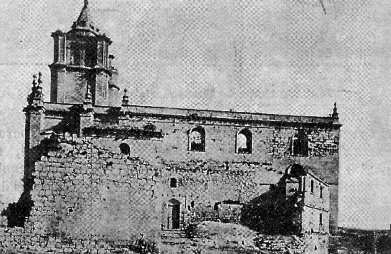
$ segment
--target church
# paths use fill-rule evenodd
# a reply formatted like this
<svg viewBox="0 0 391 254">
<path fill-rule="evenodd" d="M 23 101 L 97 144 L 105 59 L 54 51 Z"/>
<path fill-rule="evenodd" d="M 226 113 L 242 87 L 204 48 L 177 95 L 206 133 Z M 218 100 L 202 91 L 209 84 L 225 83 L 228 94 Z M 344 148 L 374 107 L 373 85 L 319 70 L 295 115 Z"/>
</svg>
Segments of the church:
<svg viewBox="0 0 391 254">
<path fill-rule="evenodd" d="M 119 73 L 112 64 L 114 56 L 110 54 L 111 39 L 96 27 L 91 17 L 88 2 L 85 0 L 81 13 L 68 32 L 57 31 L 52 34 L 54 42 L 54 58 L 50 68 L 51 73 L 50 100 L 45 102 L 42 90 L 43 75 L 34 76 L 32 90 L 26 107 L 24 191 L 25 198 L 31 198 L 31 207 L 23 224 L 42 234 L 52 234 L 78 238 L 98 236 L 104 239 L 136 239 L 140 234 L 151 239 L 159 239 L 168 232 L 185 230 L 187 226 L 204 221 L 218 221 L 255 226 L 257 230 L 270 233 L 272 228 L 276 230 L 289 226 L 292 234 L 308 234 L 327 235 L 337 230 L 338 212 L 338 189 L 340 125 L 336 105 L 329 116 L 303 116 L 178 108 L 132 105 L 125 88 L 122 92 L 117 82 Z M 296 209 L 286 219 L 265 217 L 272 202 L 271 197 L 286 202 L 294 197 Z M 286 220 L 286 223 L 278 226 L 269 224 Z"/>
</svg>

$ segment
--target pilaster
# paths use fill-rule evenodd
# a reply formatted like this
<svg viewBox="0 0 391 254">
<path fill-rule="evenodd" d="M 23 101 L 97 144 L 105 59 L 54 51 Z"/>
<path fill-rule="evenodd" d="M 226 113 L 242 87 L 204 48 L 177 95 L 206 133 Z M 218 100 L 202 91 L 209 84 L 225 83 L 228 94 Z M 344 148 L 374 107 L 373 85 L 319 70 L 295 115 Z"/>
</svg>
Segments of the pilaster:
<svg viewBox="0 0 391 254">
<path fill-rule="evenodd" d="M 85 99 L 83 103 L 82 109 L 79 114 L 79 125 L 78 134 L 80 137 L 83 136 L 83 129 L 87 127 L 92 126 L 94 121 L 94 111 L 92 103 L 92 97 L 91 90 L 89 85 L 87 85 L 87 89 Z"/>
<path fill-rule="evenodd" d="M 40 145 L 42 139 L 41 132 L 43 128 L 44 123 L 45 109 L 43 100 L 42 85 L 42 75 L 43 74 L 39 73 L 38 84 L 36 75 L 33 75 L 33 83 L 32 90 L 27 99 L 28 103 L 24 110 L 26 116 L 25 127 L 25 167 L 24 177 L 25 189 L 29 187 L 32 183 L 32 173 L 34 170 L 34 164 L 39 158 L 41 154 L 42 149 Z"/>
</svg>

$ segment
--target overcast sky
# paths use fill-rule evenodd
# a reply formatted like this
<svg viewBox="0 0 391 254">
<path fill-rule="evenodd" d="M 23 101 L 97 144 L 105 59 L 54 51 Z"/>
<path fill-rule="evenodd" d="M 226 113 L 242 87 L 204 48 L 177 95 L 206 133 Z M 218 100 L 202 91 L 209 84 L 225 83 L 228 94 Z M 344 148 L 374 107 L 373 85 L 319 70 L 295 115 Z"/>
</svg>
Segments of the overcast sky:
<svg viewBox="0 0 391 254">
<path fill-rule="evenodd" d="M 317 0 L 93 0 L 89 1 L 98 27 L 106 32 L 114 41 L 110 51 L 116 56 L 115 63 L 120 72 L 120 87 L 129 89 L 132 103 L 146 105 L 249 111 L 254 112 L 327 116 L 332 110 L 333 103 L 337 102 L 342 124 L 340 182 L 340 225 L 364 228 L 388 228 L 391 221 L 390 169 L 391 161 L 391 125 L 390 110 L 391 87 L 388 83 L 390 79 L 390 53 L 391 1 L 383 0 L 372 1 L 356 0 L 325 0 L 326 15 Z M 49 94 L 48 88 L 50 78 L 48 65 L 53 59 L 53 43 L 50 34 L 58 28 L 67 32 L 83 6 L 83 0 L 56 1 L 52 0 L 0 0 L 0 30 L 0 114 L 0 194 L 7 202 L 18 199 L 22 188 L 24 124 L 23 108 L 30 88 L 32 74 L 41 71 L 44 75 L 46 100 Z"/>
</svg>

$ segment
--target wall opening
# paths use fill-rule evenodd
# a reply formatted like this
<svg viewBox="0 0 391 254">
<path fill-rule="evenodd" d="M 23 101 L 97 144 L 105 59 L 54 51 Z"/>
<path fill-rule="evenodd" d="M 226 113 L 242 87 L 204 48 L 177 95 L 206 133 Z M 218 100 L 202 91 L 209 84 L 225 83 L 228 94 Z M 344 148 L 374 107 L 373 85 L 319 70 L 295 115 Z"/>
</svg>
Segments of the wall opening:
<svg viewBox="0 0 391 254">
<path fill-rule="evenodd" d="M 94 47 L 87 47 L 86 50 L 86 66 L 92 67 L 95 66 L 96 62 L 97 54 L 96 56 L 96 51 Z"/>
<path fill-rule="evenodd" d="M 70 64 L 73 65 L 82 65 L 82 47 L 81 43 L 73 42 L 72 41 L 70 48 L 71 46 L 70 59 Z"/>
<path fill-rule="evenodd" d="M 239 132 L 238 133 L 236 139 L 236 152 L 240 154 L 247 154 L 252 152 L 252 133 L 248 129 L 244 129 Z"/>
<path fill-rule="evenodd" d="M 197 127 L 193 129 L 192 129 L 189 134 L 189 150 L 191 151 L 195 151 L 204 152 L 205 150 L 205 130 L 201 127 Z"/>
<path fill-rule="evenodd" d="M 297 134 L 295 134 L 292 140 L 292 155 L 297 156 L 308 156 L 308 137 L 304 129 L 299 129 Z"/>
<path fill-rule="evenodd" d="M 130 148 L 128 144 L 124 143 L 121 143 L 119 147 L 122 154 L 129 155 L 130 153 Z"/>
<path fill-rule="evenodd" d="M 180 227 L 180 203 L 179 201 L 175 199 L 171 199 L 168 203 L 167 225 L 167 229 L 179 229 Z"/>
<path fill-rule="evenodd" d="M 175 178 L 171 178 L 170 181 L 170 187 L 172 188 L 176 188 L 177 186 L 177 179 Z"/>
</svg>

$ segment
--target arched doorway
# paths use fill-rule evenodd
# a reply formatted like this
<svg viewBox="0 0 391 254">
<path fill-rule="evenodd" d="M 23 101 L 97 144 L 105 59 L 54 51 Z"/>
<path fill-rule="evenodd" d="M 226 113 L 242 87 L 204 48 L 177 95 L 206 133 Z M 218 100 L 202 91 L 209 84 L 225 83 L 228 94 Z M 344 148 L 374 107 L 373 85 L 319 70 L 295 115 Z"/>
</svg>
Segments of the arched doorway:
<svg viewBox="0 0 391 254">
<path fill-rule="evenodd" d="M 171 199 L 168 203 L 167 225 L 167 229 L 179 229 L 180 227 L 180 203 L 179 201 L 175 199 Z"/>
</svg>

